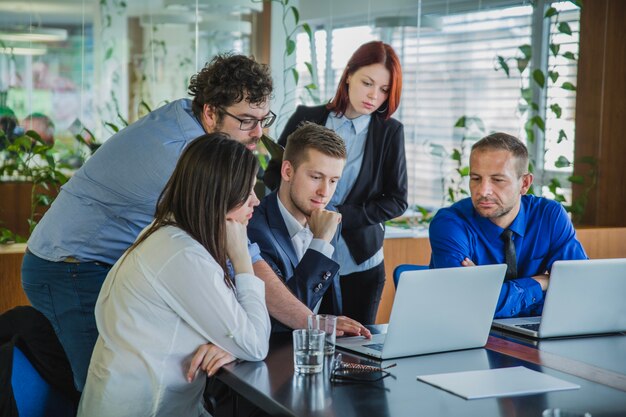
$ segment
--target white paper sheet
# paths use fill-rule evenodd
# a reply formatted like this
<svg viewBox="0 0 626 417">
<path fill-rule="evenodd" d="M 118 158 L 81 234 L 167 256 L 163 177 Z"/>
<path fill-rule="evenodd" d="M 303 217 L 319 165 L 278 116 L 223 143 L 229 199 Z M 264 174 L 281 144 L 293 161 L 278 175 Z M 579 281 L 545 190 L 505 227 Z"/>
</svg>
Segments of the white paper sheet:
<svg viewBox="0 0 626 417">
<path fill-rule="evenodd" d="M 543 373 L 531 370 L 522 366 L 514 367 L 483 370 L 417 376 L 417 379 L 466 399 L 473 399 L 508 396 L 516 396 L 563 390 L 579 389 L 580 386 L 551 376 Z"/>
</svg>

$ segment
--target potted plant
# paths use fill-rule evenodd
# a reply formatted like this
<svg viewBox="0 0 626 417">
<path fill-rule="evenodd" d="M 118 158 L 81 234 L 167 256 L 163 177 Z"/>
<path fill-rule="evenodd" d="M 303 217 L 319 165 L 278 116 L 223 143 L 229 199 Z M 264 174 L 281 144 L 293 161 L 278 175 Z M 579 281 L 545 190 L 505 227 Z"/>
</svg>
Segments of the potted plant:
<svg viewBox="0 0 626 417">
<path fill-rule="evenodd" d="M 11 137 L 0 129 L 0 197 L 0 243 L 24 243 L 38 221 L 52 202 L 61 187 L 68 179 L 62 169 L 66 168 L 63 164 L 59 164 L 55 158 L 55 151 L 52 144 L 44 142 L 38 133 L 31 130 Z"/>
</svg>

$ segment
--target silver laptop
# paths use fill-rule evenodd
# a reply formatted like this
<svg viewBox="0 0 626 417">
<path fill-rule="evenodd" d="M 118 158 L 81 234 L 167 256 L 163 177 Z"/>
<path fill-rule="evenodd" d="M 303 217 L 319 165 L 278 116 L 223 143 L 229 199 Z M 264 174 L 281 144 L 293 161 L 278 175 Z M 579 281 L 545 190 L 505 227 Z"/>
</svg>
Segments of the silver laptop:
<svg viewBox="0 0 626 417">
<path fill-rule="evenodd" d="M 583 335 L 626 331 L 626 259 L 598 259 L 589 260 L 555 261 L 552 267 L 548 289 L 546 294 L 542 316 L 521 318 L 495 319 L 492 326 L 537 338 Z"/>
<path fill-rule="evenodd" d="M 376 334 L 370 341 L 361 336 L 337 338 L 336 347 L 383 359 L 480 347 L 486 344 L 501 287 L 506 270 L 506 264 L 481 266 L 409 271 L 402 273 L 398 285 L 386 334 Z"/>
</svg>

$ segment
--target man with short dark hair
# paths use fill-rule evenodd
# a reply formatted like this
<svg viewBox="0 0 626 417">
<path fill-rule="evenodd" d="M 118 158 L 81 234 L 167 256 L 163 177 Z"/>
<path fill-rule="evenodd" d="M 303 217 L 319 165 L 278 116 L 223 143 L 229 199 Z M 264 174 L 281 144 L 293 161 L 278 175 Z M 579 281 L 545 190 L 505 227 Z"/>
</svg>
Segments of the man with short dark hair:
<svg viewBox="0 0 626 417">
<path fill-rule="evenodd" d="M 333 131 L 323 126 L 307 122 L 298 127 L 288 138 L 281 168 L 281 182 L 278 190 L 265 197 L 255 210 L 248 229 L 250 239 L 259 245 L 263 257 L 294 294 L 314 312 L 329 313 L 340 316 L 342 308 L 339 278 L 339 264 L 332 258 L 339 233 L 341 216 L 333 207 L 327 207 L 342 173 L 346 157 L 346 149 L 343 140 Z M 369 332 L 359 323 L 341 315 L 338 325 L 339 333 L 361 334 L 369 336 Z"/>
<path fill-rule="evenodd" d="M 577 238 L 573 226 L 562 205 L 555 201 L 527 194 L 534 177 L 528 171 L 528 153 L 524 144 L 513 136 L 503 133 L 495 133 L 481 139 L 473 145 L 470 157 L 470 197 L 438 211 L 430 225 L 429 234 L 432 251 L 430 268 L 438 268 L 506 263 L 508 268 L 495 313 L 496 318 L 537 315 L 541 314 L 545 292 L 549 283 L 549 272 L 554 262 L 558 260 L 587 259 L 585 252 Z"/>
</svg>

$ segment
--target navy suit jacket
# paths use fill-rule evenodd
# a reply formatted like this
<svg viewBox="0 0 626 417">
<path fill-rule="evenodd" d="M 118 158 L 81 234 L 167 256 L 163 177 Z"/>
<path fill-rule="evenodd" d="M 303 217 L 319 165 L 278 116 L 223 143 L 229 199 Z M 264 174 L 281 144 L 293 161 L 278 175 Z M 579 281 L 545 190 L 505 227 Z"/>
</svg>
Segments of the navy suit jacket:
<svg viewBox="0 0 626 417">
<path fill-rule="evenodd" d="M 278 205 L 277 192 L 273 192 L 261 200 L 260 206 L 255 208 L 253 216 L 248 226 L 248 235 L 250 240 L 258 244 L 263 258 L 299 300 L 312 309 L 332 285 L 332 314 L 341 315 L 341 293 L 338 273 L 340 264 L 313 249 L 307 249 L 299 263 L 289 234 Z M 335 246 L 340 232 L 340 224 L 337 231 L 330 244 Z M 330 206 L 326 209 L 334 211 Z"/>
</svg>

